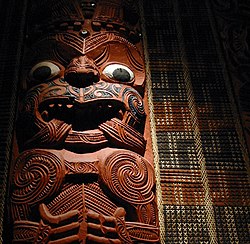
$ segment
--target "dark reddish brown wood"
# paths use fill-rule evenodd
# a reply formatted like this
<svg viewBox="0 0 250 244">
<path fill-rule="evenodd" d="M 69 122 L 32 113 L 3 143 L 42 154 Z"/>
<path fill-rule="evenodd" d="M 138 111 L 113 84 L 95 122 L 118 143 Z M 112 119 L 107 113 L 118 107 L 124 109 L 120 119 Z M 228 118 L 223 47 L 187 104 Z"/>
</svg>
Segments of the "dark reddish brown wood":
<svg viewBox="0 0 250 244">
<path fill-rule="evenodd" d="M 127 243 L 158 243 L 159 240 L 154 171 L 151 160 L 152 156 L 145 157 L 145 149 L 150 155 L 149 134 L 144 131 L 146 118 L 144 92 L 145 72 L 142 51 L 138 30 L 138 16 L 134 1 L 120 1 L 116 0 L 92 2 L 88 1 L 43 1 L 32 3 L 28 25 L 28 36 L 24 62 L 22 86 L 24 95 L 20 100 L 20 107 L 16 130 L 19 150 L 13 172 L 10 210 L 13 223 L 13 243 L 20 243 Z"/>
</svg>

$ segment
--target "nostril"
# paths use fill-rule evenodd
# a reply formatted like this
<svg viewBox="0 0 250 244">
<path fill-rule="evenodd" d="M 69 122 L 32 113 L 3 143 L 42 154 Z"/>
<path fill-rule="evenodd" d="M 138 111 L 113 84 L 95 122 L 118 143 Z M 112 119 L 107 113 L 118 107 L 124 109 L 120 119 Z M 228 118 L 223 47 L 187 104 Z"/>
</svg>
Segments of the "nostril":
<svg viewBox="0 0 250 244">
<path fill-rule="evenodd" d="M 97 66 L 95 64 L 92 59 L 90 59 L 85 55 L 83 56 L 77 57 L 73 59 L 72 60 L 68 66 L 65 71 L 64 77 L 67 82 L 71 85 L 76 87 L 83 88 L 98 82 L 100 77 Z"/>
<path fill-rule="evenodd" d="M 99 73 L 96 71 L 94 70 L 92 71 L 93 70 L 86 72 L 75 71 L 70 72 L 70 71 L 65 73 L 65 80 L 71 85 L 76 87 L 83 88 L 91 85 L 98 82 L 99 80 Z"/>
</svg>

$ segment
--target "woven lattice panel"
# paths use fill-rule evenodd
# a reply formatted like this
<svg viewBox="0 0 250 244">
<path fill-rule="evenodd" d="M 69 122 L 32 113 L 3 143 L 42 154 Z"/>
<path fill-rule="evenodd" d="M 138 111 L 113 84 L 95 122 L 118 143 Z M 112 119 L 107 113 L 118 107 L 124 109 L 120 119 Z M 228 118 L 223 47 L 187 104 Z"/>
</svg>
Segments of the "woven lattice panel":
<svg viewBox="0 0 250 244">
<path fill-rule="evenodd" d="M 144 1 L 144 14 L 146 26 L 147 44 L 151 74 L 152 92 L 158 147 L 163 205 L 165 228 L 165 243 L 241 243 L 245 244 L 250 242 L 249 226 L 250 222 L 249 209 L 249 186 L 247 168 L 248 156 L 245 152 L 245 142 L 241 136 L 242 132 L 238 119 L 237 109 L 234 102 L 236 98 L 232 95 L 229 81 L 225 78 L 223 61 L 220 57 L 214 38 L 209 7 L 205 1 L 170 0 L 160 1 Z"/>
</svg>

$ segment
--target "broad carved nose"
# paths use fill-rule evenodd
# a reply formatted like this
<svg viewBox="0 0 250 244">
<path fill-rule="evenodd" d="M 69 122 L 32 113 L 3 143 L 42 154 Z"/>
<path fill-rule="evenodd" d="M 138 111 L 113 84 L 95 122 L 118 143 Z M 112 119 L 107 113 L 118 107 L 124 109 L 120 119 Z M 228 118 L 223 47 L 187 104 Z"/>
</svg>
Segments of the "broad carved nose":
<svg viewBox="0 0 250 244">
<path fill-rule="evenodd" d="M 66 69 L 64 77 L 67 82 L 71 85 L 76 87 L 83 88 L 91 85 L 98 82 L 100 78 L 100 75 L 98 70 L 94 62 L 85 55 L 72 59 L 72 60 Z"/>
</svg>

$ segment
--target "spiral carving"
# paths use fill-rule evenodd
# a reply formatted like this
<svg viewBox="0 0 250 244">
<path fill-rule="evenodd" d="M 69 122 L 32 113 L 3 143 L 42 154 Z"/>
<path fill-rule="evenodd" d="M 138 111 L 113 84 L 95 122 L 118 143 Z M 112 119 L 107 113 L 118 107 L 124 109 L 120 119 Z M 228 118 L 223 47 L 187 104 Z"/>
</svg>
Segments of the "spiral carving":
<svg viewBox="0 0 250 244">
<path fill-rule="evenodd" d="M 96 84 L 89 87 L 84 88 L 84 100 L 87 101 L 92 99 L 101 98 L 110 98 L 117 99 L 119 95 L 119 91 L 121 90 L 121 85 L 117 84 L 113 84 L 105 82 L 100 82 Z"/>
<path fill-rule="evenodd" d="M 129 108 L 133 116 L 134 116 L 140 121 L 144 119 L 145 117 L 145 113 L 144 106 L 142 98 L 137 91 L 131 88 L 127 88 L 125 89 L 124 89 L 122 97 L 123 101 Z"/>
<path fill-rule="evenodd" d="M 150 164 L 142 157 L 136 153 L 125 150 L 119 150 L 114 152 L 109 156 L 107 157 L 100 170 L 101 172 L 101 178 L 104 183 L 115 195 L 128 202 L 135 205 L 142 204 L 146 204 L 152 201 L 154 197 L 152 190 L 153 185 L 154 187 L 154 181 L 153 170 Z"/>
<path fill-rule="evenodd" d="M 50 196 L 58 190 L 63 180 L 64 176 L 65 169 L 64 165 L 60 159 L 54 154 L 44 150 L 28 150 L 21 154 L 17 160 L 15 165 L 13 182 L 14 184 L 14 190 L 12 196 L 12 202 L 17 204 L 21 204 L 23 203 L 32 205 L 32 204 L 40 202 L 44 199 Z"/>
</svg>

